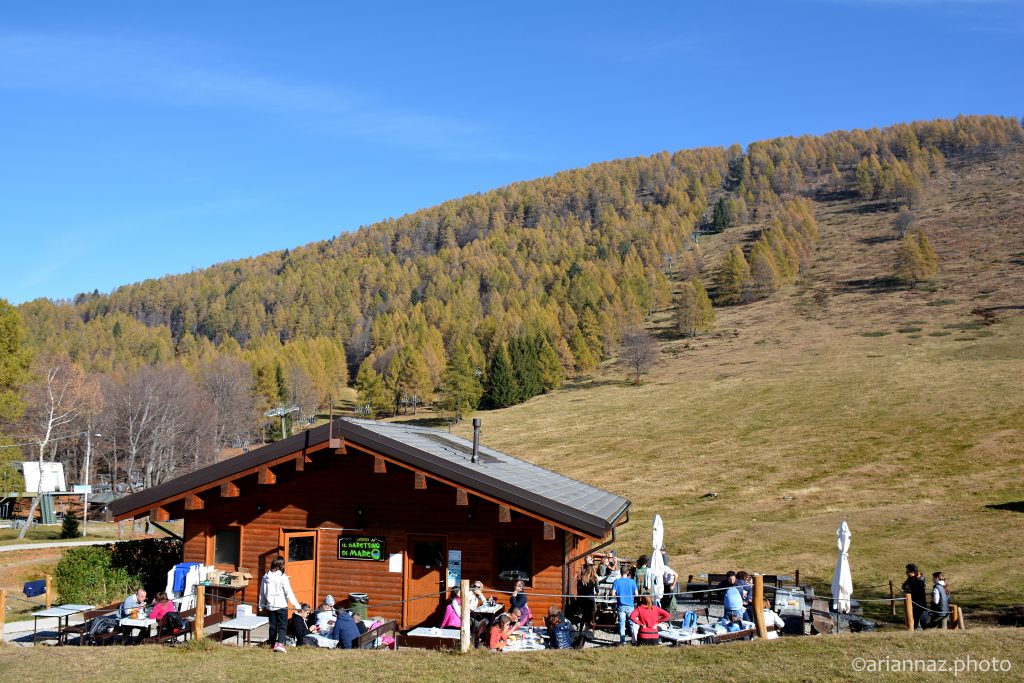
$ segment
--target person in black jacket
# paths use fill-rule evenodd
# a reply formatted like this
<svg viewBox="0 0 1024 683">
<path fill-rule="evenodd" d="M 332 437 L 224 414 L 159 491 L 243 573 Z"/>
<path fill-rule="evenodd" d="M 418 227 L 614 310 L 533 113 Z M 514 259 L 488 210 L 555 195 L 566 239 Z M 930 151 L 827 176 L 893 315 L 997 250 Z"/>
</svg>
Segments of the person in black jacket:
<svg viewBox="0 0 1024 683">
<path fill-rule="evenodd" d="M 294 638 L 296 642 L 296 646 L 302 646 L 304 638 L 310 634 L 308 626 L 308 618 L 311 612 L 310 606 L 305 603 L 301 603 L 300 609 L 294 612 L 290 618 L 288 626 L 288 634 Z"/>
<path fill-rule="evenodd" d="M 925 626 L 922 621 L 922 615 L 926 608 L 926 585 L 922 574 L 918 569 L 916 564 L 911 563 L 906 565 L 906 574 L 907 578 L 902 586 L 903 594 L 910 594 L 912 603 L 912 613 L 915 629 L 921 629 Z"/>
</svg>

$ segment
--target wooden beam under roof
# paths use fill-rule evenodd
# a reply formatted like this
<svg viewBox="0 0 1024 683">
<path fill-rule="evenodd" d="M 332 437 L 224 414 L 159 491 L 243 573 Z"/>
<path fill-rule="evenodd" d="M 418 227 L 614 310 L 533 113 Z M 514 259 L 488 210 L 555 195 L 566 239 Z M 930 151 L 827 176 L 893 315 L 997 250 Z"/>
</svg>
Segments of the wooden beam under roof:
<svg viewBox="0 0 1024 683">
<path fill-rule="evenodd" d="M 221 497 L 228 498 L 239 497 L 240 491 L 239 487 L 232 481 L 221 483 L 220 492 Z"/>
</svg>

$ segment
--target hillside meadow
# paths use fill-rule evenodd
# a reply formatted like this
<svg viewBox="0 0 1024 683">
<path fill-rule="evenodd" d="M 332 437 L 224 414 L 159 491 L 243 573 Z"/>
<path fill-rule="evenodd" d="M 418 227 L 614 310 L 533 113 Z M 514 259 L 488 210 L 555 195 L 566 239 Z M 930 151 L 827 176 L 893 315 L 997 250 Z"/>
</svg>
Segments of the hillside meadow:
<svg viewBox="0 0 1024 683">
<path fill-rule="evenodd" d="M 888 580 L 902 581 L 903 564 L 916 561 L 926 572 L 945 571 L 957 602 L 981 610 L 1024 602 L 1024 589 L 1019 580 L 1019 549 L 1024 546 L 1024 390 L 1024 318 L 1019 317 L 1024 286 L 1024 154 L 1017 152 L 947 169 L 931 186 L 918 213 L 918 226 L 929 232 L 941 261 L 938 281 L 912 290 L 891 283 L 895 245 L 892 210 L 846 196 L 818 199 L 821 238 L 814 262 L 798 283 L 760 303 L 720 309 L 714 333 L 689 340 L 673 331 L 671 310 L 656 313 L 651 329 L 660 339 L 659 361 L 638 387 L 629 383 L 626 370 L 611 363 L 555 392 L 505 410 L 483 412 L 483 442 L 628 497 L 633 503 L 631 522 L 620 530 L 620 550 L 634 555 L 648 550 L 650 521 L 655 512 L 665 518 L 667 545 L 674 567 L 683 575 L 732 569 L 800 574 L 824 588 L 829 584 L 836 556 L 835 529 L 845 517 L 853 533 L 851 559 L 856 596 L 888 595 Z M 745 234 L 741 226 L 702 243 L 712 260 Z"/>
</svg>

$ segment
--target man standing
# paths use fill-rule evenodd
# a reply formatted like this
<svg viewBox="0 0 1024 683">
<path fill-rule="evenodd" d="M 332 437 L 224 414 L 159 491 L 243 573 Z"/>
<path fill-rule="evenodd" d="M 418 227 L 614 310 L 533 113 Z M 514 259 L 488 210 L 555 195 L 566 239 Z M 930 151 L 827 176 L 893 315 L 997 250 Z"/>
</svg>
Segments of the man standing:
<svg viewBox="0 0 1024 683">
<path fill-rule="evenodd" d="M 635 599 L 639 592 L 636 581 L 630 576 L 624 576 L 615 580 L 612 585 L 612 594 L 617 600 L 618 628 L 621 646 L 626 643 L 626 629 L 630 628 L 632 634 L 632 629 L 629 618 L 635 606 Z"/>
<path fill-rule="evenodd" d="M 907 578 L 902 586 L 903 594 L 910 594 L 912 603 L 912 612 L 915 629 L 923 629 L 922 614 L 925 609 L 926 601 L 926 585 L 922 574 L 918 569 L 916 564 L 911 563 L 906 565 L 906 574 Z"/>
<path fill-rule="evenodd" d="M 283 557 L 277 556 L 271 564 L 271 569 L 262 578 L 259 596 L 259 609 L 267 611 L 269 619 L 269 636 L 268 643 L 274 652 L 286 652 L 283 642 L 286 634 L 287 624 L 287 612 L 289 604 L 296 610 L 301 610 L 301 605 L 297 600 L 292 590 L 288 576 L 283 571 L 285 563 Z"/>
</svg>

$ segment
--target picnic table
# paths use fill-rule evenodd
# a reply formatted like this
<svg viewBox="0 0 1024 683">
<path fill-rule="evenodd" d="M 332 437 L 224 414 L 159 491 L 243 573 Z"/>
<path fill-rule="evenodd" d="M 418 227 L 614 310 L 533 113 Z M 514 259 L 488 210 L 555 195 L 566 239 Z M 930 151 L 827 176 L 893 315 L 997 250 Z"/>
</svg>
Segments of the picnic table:
<svg viewBox="0 0 1024 683">
<path fill-rule="evenodd" d="M 69 625 L 69 620 L 72 615 L 81 613 L 93 609 L 93 605 L 68 604 L 66 605 L 56 606 L 36 612 L 32 613 L 34 620 L 33 643 L 38 639 L 38 618 L 57 618 L 57 631 L 59 635 L 61 630 Z"/>
<path fill-rule="evenodd" d="M 480 605 L 477 607 L 471 609 L 471 614 L 475 614 L 486 615 L 492 617 L 499 614 L 504 611 L 504 605 L 500 603 L 497 603 L 493 605 Z"/>
<path fill-rule="evenodd" d="M 408 631 L 401 639 L 401 646 L 431 649 L 455 649 L 459 646 L 461 634 L 460 629 L 451 628 L 419 627 Z"/>
<path fill-rule="evenodd" d="M 696 629 L 674 627 L 659 631 L 659 636 L 673 645 L 699 644 L 712 641 L 715 637 L 715 633 L 707 633 L 701 632 Z"/>
<path fill-rule="evenodd" d="M 138 628 L 140 631 L 139 639 L 143 637 L 141 631 L 145 630 L 145 638 L 151 635 L 152 626 L 157 625 L 157 620 L 146 617 L 137 617 L 139 618 L 126 617 L 119 620 L 119 627 L 121 631 L 123 644 L 128 644 L 133 630 Z"/>
<path fill-rule="evenodd" d="M 221 633 L 228 632 L 235 634 L 236 641 L 240 638 L 243 645 L 251 645 L 251 632 L 269 623 L 269 618 L 262 616 L 246 616 L 244 617 L 238 617 L 221 623 Z"/>
<path fill-rule="evenodd" d="M 547 634 L 547 630 L 543 628 L 528 627 L 514 633 L 505 646 L 503 652 L 512 652 L 537 651 L 546 649 Z"/>
</svg>

